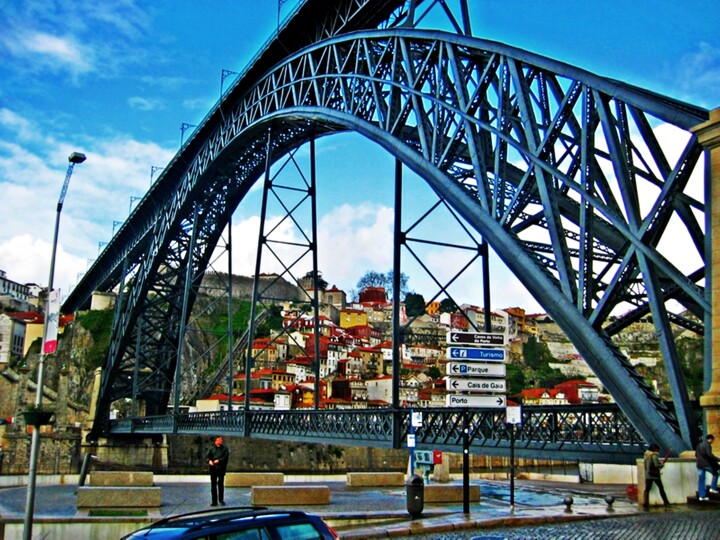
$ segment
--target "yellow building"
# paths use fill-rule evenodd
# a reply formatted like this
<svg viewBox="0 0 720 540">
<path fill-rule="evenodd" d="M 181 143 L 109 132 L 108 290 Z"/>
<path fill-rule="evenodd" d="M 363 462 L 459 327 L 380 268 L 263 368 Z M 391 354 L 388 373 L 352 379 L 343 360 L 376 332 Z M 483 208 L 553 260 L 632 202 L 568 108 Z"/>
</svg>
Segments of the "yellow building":
<svg viewBox="0 0 720 540">
<path fill-rule="evenodd" d="M 368 326 L 368 314 L 364 310 L 348 309 L 340 311 L 340 327 L 344 329 L 356 326 Z"/>
</svg>

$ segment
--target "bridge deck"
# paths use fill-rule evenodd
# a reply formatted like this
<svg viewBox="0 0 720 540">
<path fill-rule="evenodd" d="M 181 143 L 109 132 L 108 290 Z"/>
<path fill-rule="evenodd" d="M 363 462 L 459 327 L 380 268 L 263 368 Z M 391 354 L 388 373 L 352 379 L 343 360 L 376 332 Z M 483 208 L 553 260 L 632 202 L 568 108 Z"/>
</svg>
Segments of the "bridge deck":
<svg viewBox="0 0 720 540">
<path fill-rule="evenodd" d="M 515 426 L 514 437 L 510 425 L 505 424 L 505 409 L 448 409 L 442 408 L 422 409 L 423 426 L 414 429 L 416 448 L 429 448 L 462 454 L 466 444 L 471 453 L 490 455 L 508 455 L 513 444 L 517 457 L 544 459 L 597 461 L 607 463 L 634 463 L 644 450 L 644 440 L 615 404 L 601 406 L 523 407 L 523 424 Z M 349 411 L 264 411 L 260 410 L 180 414 L 176 416 L 155 416 L 112 421 L 110 431 L 112 435 L 191 434 L 221 433 L 300 442 L 392 448 L 405 448 L 410 430 L 410 409 L 380 409 Z M 464 429 L 467 424 L 469 437 L 464 441 Z"/>
</svg>

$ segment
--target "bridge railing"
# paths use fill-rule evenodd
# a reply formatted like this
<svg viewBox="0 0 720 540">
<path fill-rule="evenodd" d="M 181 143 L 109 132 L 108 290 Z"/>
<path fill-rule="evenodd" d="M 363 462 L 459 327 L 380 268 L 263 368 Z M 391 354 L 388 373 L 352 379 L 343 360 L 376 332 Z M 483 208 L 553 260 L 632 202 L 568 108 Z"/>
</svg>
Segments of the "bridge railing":
<svg viewBox="0 0 720 540">
<path fill-rule="evenodd" d="M 221 434 L 312 443 L 400 448 L 405 446 L 409 435 L 413 432 L 417 447 L 462 453 L 466 445 L 470 453 L 490 455 L 508 455 L 512 444 L 518 457 L 545 459 L 563 459 L 610 463 L 633 463 L 643 452 L 646 442 L 616 405 L 587 405 L 583 406 L 550 406 L 522 407 L 522 424 L 514 426 L 506 424 L 505 409 L 418 408 L 414 410 L 423 414 L 422 427 L 410 428 L 411 409 L 331 410 L 262 410 L 205 412 L 115 420 L 110 423 L 110 435 L 132 434 L 137 435 L 164 434 Z"/>
</svg>

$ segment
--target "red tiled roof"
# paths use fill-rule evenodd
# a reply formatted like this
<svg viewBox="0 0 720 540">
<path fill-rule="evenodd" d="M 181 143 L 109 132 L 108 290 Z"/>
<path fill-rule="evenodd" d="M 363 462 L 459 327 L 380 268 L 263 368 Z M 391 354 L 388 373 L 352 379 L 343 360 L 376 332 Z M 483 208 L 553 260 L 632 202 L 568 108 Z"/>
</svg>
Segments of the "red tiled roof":
<svg viewBox="0 0 720 540">
<path fill-rule="evenodd" d="M 228 395 L 226 394 L 216 394 L 205 398 L 205 400 L 209 400 L 226 401 L 228 400 Z M 234 395 L 232 397 L 232 401 L 235 402 L 240 402 L 244 400 L 244 396 Z"/>
</svg>

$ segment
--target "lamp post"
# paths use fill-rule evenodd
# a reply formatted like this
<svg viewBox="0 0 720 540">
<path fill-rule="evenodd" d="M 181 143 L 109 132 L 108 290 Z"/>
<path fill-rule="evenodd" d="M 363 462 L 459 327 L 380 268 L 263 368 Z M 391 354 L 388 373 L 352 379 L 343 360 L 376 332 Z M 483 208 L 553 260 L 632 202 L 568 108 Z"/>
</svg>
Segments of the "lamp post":
<svg viewBox="0 0 720 540">
<path fill-rule="evenodd" d="M 46 354 L 54 352 L 56 343 L 56 335 L 49 336 L 49 322 L 51 317 L 57 317 L 57 313 L 50 313 L 50 298 L 53 291 L 54 273 L 60 218 L 65 197 L 75 164 L 83 163 L 86 159 L 86 155 L 78 152 L 72 152 L 68 158 L 69 164 L 56 209 L 56 217 L 51 257 L 44 322 L 42 349 L 39 356 L 36 388 L 35 407 L 41 407 L 43 398 L 44 358 Z M 39 425 L 33 427 L 27 489 L 26 510 L 23 533 L 24 540 L 30 540 L 32 536 L 32 527 L 34 508 L 35 489 L 40 438 Z M 58 330 L 56 325 L 54 331 Z"/>
</svg>

